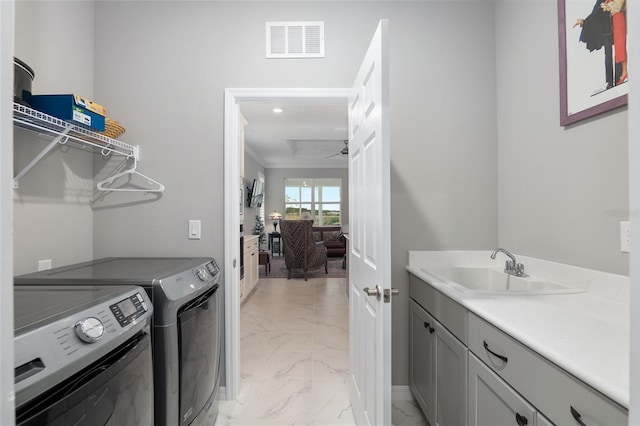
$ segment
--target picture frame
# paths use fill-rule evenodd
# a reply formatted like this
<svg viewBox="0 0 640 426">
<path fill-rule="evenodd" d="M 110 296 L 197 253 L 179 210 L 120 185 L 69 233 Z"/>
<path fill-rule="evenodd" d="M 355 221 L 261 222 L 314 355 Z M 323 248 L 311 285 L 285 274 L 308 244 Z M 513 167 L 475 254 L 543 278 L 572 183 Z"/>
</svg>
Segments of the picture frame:
<svg viewBox="0 0 640 426">
<path fill-rule="evenodd" d="M 559 44 L 560 111 L 560 125 L 565 126 L 622 106 L 627 105 L 629 86 L 627 79 L 620 81 L 616 80 L 622 75 L 622 62 L 617 61 L 623 54 L 626 62 L 626 26 L 624 30 L 624 49 L 620 48 L 616 58 L 612 30 L 610 35 L 603 36 L 602 46 L 597 48 L 589 34 L 583 35 L 584 28 L 593 29 L 593 24 L 599 19 L 604 23 L 604 11 L 595 11 L 605 0 L 557 0 L 558 14 Z M 618 31 L 616 41 L 622 40 Z M 620 17 L 617 17 L 615 22 L 620 22 Z M 578 25 L 581 19 L 584 25 Z M 626 25 L 626 12 L 624 12 L 625 23 Z M 619 31 L 623 25 L 618 25 Z M 613 65 L 607 65 L 608 61 Z"/>
</svg>

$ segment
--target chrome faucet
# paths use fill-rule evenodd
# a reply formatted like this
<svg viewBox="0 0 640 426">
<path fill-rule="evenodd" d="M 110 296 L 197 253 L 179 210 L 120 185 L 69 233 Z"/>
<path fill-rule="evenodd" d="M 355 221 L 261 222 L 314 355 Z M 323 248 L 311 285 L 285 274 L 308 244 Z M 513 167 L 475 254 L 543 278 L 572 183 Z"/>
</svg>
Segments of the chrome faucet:
<svg viewBox="0 0 640 426">
<path fill-rule="evenodd" d="M 515 256 L 508 251 L 502 248 L 496 248 L 491 254 L 491 259 L 495 259 L 498 252 L 502 252 L 511 259 L 506 261 L 505 266 L 504 272 L 510 275 L 513 275 L 519 277 L 527 277 L 528 275 L 524 272 L 526 267 L 521 263 L 517 263 Z"/>
</svg>

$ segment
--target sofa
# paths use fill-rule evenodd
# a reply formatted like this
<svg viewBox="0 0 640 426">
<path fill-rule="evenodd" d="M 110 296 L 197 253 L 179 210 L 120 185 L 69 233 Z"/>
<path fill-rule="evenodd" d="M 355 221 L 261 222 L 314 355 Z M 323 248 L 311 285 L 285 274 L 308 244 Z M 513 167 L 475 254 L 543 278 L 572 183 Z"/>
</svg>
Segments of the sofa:
<svg viewBox="0 0 640 426">
<path fill-rule="evenodd" d="M 323 242 L 327 251 L 327 256 L 332 257 L 343 257 L 346 253 L 346 240 L 342 232 L 342 228 L 339 226 L 333 226 L 317 227 L 318 226 L 312 228 L 315 242 Z"/>
</svg>

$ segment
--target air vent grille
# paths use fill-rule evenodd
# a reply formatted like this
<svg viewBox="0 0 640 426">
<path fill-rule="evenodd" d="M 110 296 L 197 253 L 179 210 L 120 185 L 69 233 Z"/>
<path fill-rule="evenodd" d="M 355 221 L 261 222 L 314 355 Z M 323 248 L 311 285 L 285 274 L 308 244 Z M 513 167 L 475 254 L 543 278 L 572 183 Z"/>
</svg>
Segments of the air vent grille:
<svg viewBox="0 0 640 426">
<path fill-rule="evenodd" d="M 324 41 L 324 22 L 266 22 L 266 58 L 316 58 L 325 56 Z"/>
</svg>

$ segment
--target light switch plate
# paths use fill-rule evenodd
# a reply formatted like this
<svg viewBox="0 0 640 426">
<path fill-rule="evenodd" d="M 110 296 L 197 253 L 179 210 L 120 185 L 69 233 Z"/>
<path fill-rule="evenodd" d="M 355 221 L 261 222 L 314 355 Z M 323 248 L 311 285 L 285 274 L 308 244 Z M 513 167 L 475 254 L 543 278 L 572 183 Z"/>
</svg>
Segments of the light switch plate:
<svg viewBox="0 0 640 426">
<path fill-rule="evenodd" d="M 188 238 L 190 239 L 197 240 L 201 239 L 201 221 L 199 220 L 189 220 L 188 223 Z"/>
<path fill-rule="evenodd" d="M 48 259 L 44 260 L 39 260 L 38 263 L 38 271 L 42 271 L 51 269 L 52 267 L 52 259 Z"/>
<path fill-rule="evenodd" d="M 626 221 L 620 221 L 620 248 L 621 252 L 626 253 L 630 252 L 631 239 L 630 230 L 630 222 Z"/>
</svg>

